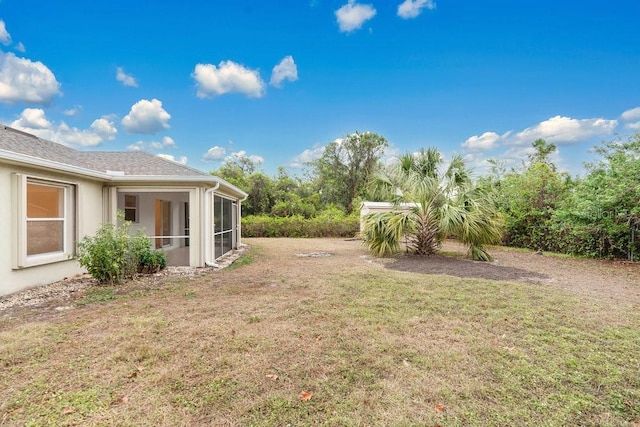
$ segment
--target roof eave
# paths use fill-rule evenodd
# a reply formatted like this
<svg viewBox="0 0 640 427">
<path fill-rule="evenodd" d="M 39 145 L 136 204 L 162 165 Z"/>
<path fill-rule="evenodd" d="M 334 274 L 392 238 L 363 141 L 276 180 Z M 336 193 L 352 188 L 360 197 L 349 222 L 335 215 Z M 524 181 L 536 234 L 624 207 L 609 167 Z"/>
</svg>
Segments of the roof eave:
<svg viewBox="0 0 640 427">
<path fill-rule="evenodd" d="M 134 182 L 148 182 L 153 183 L 158 182 L 167 182 L 187 184 L 207 184 L 212 185 L 219 184 L 228 192 L 232 193 L 243 200 L 247 198 L 248 194 L 239 188 L 216 176 L 203 174 L 203 175 L 178 176 L 170 175 L 115 175 L 112 173 L 101 172 L 89 169 L 22 154 L 6 150 L 0 149 L 0 159 L 16 164 L 45 169 L 77 175 L 102 181 L 119 183 Z"/>
<path fill-rule="evenodd" d="M 117 183 L 125 183 L 129 182 L 133 183 L 150 182 L 167 182 L 187 184 L 207 184 L 211 185 L 220 184 L 220 189 L 224 190 L 225 193 L 230 193 L 236 196 L 242 201 L 249 197 L 247 193 L 230 183 L 219 177 L 211 175 L 177 176 L 159 175 L 110 175 L 110 181 Z"/>
<path fill-rule="evenodd" d="M 37 168 L 52 169 L 59 172 L 63 172 L 99 180 L 110 180 L 110 175 L 93 170 L 63 163 L 44 159 L 37 157 L 27 155 L 6 150 L 0 149 L 0 159 L 2 159 L 15 164 L 19 164 Z"/>
</svg>

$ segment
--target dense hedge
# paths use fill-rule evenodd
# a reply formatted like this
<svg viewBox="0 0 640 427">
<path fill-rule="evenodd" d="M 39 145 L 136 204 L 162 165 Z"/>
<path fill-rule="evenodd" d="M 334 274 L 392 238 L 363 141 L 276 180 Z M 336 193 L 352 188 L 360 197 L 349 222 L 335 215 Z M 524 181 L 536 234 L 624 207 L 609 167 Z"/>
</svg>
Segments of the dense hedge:
<svg viewBox="0 0 640 427">
<path fill-rule="evenodd" d="M 359 218 L 355 216 L 338 217 L 322 216 L 307 219 L 298 215 L 287 217 L 274 217 L 266 215 L 255 215 L 242 218 L 242 237 L 300 237 L 304 238 L 325 237 L 355 237 L 359 231 Z"/>
</svg>

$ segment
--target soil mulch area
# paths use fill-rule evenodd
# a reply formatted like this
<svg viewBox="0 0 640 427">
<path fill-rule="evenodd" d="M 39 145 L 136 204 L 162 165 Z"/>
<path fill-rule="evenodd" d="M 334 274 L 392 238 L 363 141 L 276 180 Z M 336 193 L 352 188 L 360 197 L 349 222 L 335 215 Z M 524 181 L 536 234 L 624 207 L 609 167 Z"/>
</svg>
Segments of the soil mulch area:
<svg viewBox="0 0 640 427">
<path fill-rule="evenodd" d="M 473 278 L 493 280 L 512 281 L 539 282 L 550 279 L 548 275 L 520 268 L 500 266 L 500 264 L 476 261 L 440 255 L 434 255 L 427 258 L 409 255 L 395 258 L 393 262 L 386 265 L 387 268 L 395 270 L 427 274 L 448 275 L 463 278 Z"/>
<path fill-rule="evenodd" d="M 640 263 L 635 262 L 600 260 L 565 257 L 554 255 L 539 255 L 534 252 L 501 247 L 490 249 L 489 253 L 494 257 L 494 262 L 488 263 L 474 261 L 462 257 L 466 252 L 466 248 L 457 242 L 447 241 L 443 246 L 443 250 L 449 253 L 454 252 L 456 256 L 435 255 L 430 257 L 400 256 L 386 262 L 385 267 L 392 269 L 427 274 L 443 274 L 457 277 L 538 283 L 542 285 L 565 289 L 582 297 L 595 298 L 603 302 L 610 302 L 614 304 L 640 307 Z"/>
</svg>

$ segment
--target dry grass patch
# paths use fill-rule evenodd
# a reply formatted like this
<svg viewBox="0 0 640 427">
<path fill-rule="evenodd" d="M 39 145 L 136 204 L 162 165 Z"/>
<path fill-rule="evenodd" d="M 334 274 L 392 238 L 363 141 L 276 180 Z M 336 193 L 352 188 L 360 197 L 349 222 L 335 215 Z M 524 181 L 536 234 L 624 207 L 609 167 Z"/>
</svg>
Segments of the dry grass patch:
<svg viewBox="0 0 640 427">
<path fill-rule="evenodd" d="M 57 313 L 45 321 L 32 320 L 27 312 L 0 321 L 0 389 L 0 425 L 207 425 L 232 426 L 331 425 L 359 426 L 378 425 L 502 426 L 507 425 L 635 425 L 640 419 L 640 317 L 637 311 L 602 302 L 585 301 L 568 292 L 534 284 L 468 279 L 388 270 L 365 257 L 359 242 L 324 239 L 312 240 L 252 240 L 250 254 L 232 268 L 201 277 L 168 279 L 160 286 L 121 293 L 115 288 L 94 288 L 71 310 Z M 332 256 L 299 257 L 295 254 L 322 251 Z"/>
</svg>

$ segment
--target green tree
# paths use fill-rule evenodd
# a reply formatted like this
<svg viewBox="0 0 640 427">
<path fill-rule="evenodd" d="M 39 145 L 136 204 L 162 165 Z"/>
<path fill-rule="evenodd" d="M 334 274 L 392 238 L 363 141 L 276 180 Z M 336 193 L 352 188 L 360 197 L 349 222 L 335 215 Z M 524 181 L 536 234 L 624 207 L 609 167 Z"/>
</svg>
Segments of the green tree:
<svg viewBox="0 0 640 427">
<path fill-rule="evenodd" d="M 640 226 L 640 132 L 624 141 L 620 139 L 604 143 L 594 151 L 601 157 L 595 162 L 587 164 L 587 176 L 579 182 L 569 198 L 554 216 L 556 229 L 559 237 L 564 243 L 567 252 L 595 257 L 627 257 L 635 260 L 640 254 L 640 240 L 638 233 Z"/>
<path fill-rule="evenodd" d="M 323 202 L 327 204 L 333 203 L 342 207 L 347 213 L 351 213 L 355 207 L 353 202 L 359 197 L 365 195 L 369 176 L 378 162 L 388 144 L 385 138 L 377 134 L 369 132 L 359 133 L 355 133 L 327 145 L 321 157 L 309 164 L 313 168 L 317 188 Z"/>
<path fill-rule="evenodd" d="M 529 158 L 529 163 L 524 165 L 524 169 L 520 171 L 513 170 L 494 182 L 499 192 L 498 204 L 505 217 L 505 226 L 504 243 L 511 246 L 522 247 L 540 250 L 559 250 L 559 242 L 553 232 L 553 223 L 552 218 L 556 210 L 568 195 L 571 187 L 571 179 L 567 174 L 558 172 L 555 165 L 548 157 L 557 150 L 556 146 L 541 139 L 537 139 L 532 145 L 536 150 Z"/>
<path fill-rule="evenodd" d="M 551 154 L 557 151 L 557 147 L 554 143 L 550 143 L 543 139 L 537 139 L 532 143 L 532 147 L 536 150 L 534 153 L 529 155 L 528 157 L 531 163 L 531 164 L 540 163 L 547 164 L 554 172 L 556 169 L 555 163 L 551 162 L 549 158 Z"/>
<path fill-rule="evenodd" d="M 420 255 L 432 255 L 440 246 L 443 239 L 449 235 L 457 236 L 467 246 L 473 259 L 486 260 L 491 259 L 483 246 L 501 241 L 502 222 L 489 187 L 472 183 L 470 173 L 460 156 L 454 157 L 448 167 L 443 169 L 443 158 L 438 150 L 430 148 L 415 155 L 407 154 L 376 174 L 372 180 L 373 191 L 383 199 L 392 203 L 394 209 L 390 212 L 372 214 L 365 218 L 362 237 L 371 252 L 379 256 L 399 252 L 402 238 L 406 239 L 407 250 Z"/>
<path fill-rule="evenodd" d="M 227 158 L 220 168 L 211 172 L 211 174 L 220 177 L 241 189 L 248 194 L 247 200 L 243 204 L 243 216 L 270 212 L 275 202 L 273 181 L 270 177 L 259 170 L 259 164 L 250 158 L 245 156 L 236 156 Z"/>
</svg>

